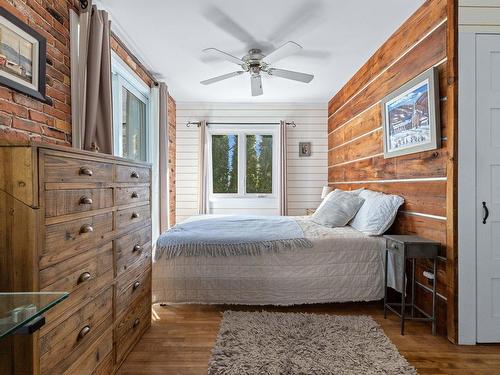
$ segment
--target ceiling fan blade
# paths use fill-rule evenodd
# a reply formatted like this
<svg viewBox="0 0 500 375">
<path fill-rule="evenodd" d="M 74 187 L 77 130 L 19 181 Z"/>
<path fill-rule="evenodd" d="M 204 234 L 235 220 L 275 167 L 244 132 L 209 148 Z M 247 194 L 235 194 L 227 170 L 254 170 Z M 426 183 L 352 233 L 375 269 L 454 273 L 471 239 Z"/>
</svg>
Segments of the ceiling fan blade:
<svg viewBox="0 0 500 375">
<path fill-rule="evenodd" d="M 283 78 L 302 82 L 307 83 L 311 82 L 314 77 L 314 75 L 298 72 L 293 71 L 274 68 L 270 68 L 268 71 L 268 74 L 271 75 Z"/>
<path fill-rule="evenodd" d="M 266 56 L 265 56 L 263 60 L 268 64 L 272 64 L 280 60 L 301 50 L 302 48 L 300 45 L 292 41 L 289 41 Z"/>
<path fill-rule="evenodd" d="M 252 96 L 259 96 L 263 94 L 262 81 L 261 77 L 258 73 L 257 75 L 252 75 L 251 78 L 251 86 Z"/>
<path fill-rule="evenodd" d="M 203 13 L 204 17 L 210 22 L 238 40 L 245 44 L 249 48 L 256 48 L 254 46 L 259 45 L 252 35 L 239 24 L 230 16 L 218 7 L 213 5 L 206 7 Z"/>
<path fill-rule="evenodd" d="M 242 71 L 236 71 L 231 73 L 230 73 L 219 76 L 205 80 L 200 82 L 201 84 L 206 85 L 212 84 L 223 80 L 237 76 L 242 74 L 246 72 Z"/>
<path fill-rule="evenodd" d="M 215 48 L 208 48 L 203 50 L 204 53 L 232 62 L 236 64 L 240 65 L 244 64 L 244 61 L 228 53 L 222 51 Z"/>
</svg>

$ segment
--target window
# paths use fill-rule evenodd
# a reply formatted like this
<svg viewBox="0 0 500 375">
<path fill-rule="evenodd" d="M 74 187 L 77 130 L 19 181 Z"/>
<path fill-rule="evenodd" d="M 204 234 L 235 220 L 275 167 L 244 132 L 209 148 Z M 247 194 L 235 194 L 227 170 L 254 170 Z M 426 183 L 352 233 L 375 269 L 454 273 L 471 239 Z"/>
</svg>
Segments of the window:
<svg viewBox="0 0 500 375">
<path fill-rule="evenodd" d="M 236 194 L 238 193 L 238 135 L 230 134 L 225 135 L 212 135 L 212 160 L 213 192 L 217 194 L 225 194 L 229 193 Z"/>
<path fill-rule="evenodd" d="M 273 148 L 272 150 L 273 139 L 273 135 L 246 135 L 246 193 L 272 194 L 273 170 Z"/>
<path fill-rule="evenodd" d="M 121 155 L 126 158 L 146 161 L 146 103 L 141 100 L 124 87 L 122 87 L 122 121 L 121 125 L 122 137 L 122 142 Z"/>
<path fill-rule="evenodd" d="M 135 74 L 126 64 L 113 54 L 112 57 L 112 66 L 113 80 L 112 84 L 113 100 L 114 149 L 116 155 L 135 160 L 147 161 L 149 153 L 148 147 L 149 131 L 149 116 L 150 88 L 139 78 Z"/>
<path fill-rule="evenodd" d="M 222 126 L 211 125 L 209 129 L 210 139 L 209 151 L 211 159 L 210 163 L 211 169 L 210 177 L 211 193 L 212 198 L 238 198 L 246 197 L 251 198 L 268 197 L 274 194 L 276 183 L 276 177 L 273 173 L 276 169 L 277 155 L 274 139 L 276 129 L 259 128 L 249 129 L 245 127 L 241 129 L 226 129 Z"/>
</svg>

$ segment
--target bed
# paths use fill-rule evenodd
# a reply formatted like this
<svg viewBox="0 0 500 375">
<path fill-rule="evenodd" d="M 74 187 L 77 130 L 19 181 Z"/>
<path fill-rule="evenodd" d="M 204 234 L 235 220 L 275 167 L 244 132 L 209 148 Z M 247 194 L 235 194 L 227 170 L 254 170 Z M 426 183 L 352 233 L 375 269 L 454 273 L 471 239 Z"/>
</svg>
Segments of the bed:
<svg viewBox="0 0 500 375">
<path fill-rule="evenodd" d="M 329 228 L 312 222 L 309 217 L 293 217 L 312 246 L 299 248 L 284 248 L 280 250 L 264 252 L 254 255 L 204 256 L 190 256 L 182 255 L 158 257 L 154 262 L 153 295 L 153 303 L 233 304 L 256 305 L 288 305 L 317 303 L 378 300 L 383 298 L 383 256 L 384 240 L 380 237 L 368 236 L 349 226 L 334 228 Z M 191 219 L 193 222 L 212 219 L 211 215 Z M 394 284 L 393 278 L 389 276 L 389 285 Z"/>
</svg>

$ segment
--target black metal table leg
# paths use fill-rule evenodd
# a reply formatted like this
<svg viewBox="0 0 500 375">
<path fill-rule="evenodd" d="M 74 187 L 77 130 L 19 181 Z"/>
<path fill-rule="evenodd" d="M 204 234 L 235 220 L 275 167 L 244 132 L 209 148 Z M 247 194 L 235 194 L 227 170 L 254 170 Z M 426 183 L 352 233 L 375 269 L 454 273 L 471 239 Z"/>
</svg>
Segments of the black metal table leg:
<svg viewBox="0 0 500 375">
<path fill-rule="evenodd" d="M 387 300 L 387 287 L 388 275 L 387 277 L 388 271 L 388 252 L 389 252 L 386 248 L 385 253 L 385 267 L 384 272 L 385 270 L 384 283 L 384 319 L 388 318 L 387 317 L 387 306 L 386 308 Z"/>
<path fill-rule="evenodd" d="M 401 276 L 402 280 L 402 284 L 401 303 L 401 335 L 404 335 L 405 315 L 405 295 L 406 289 L 405 276 L 406 256 L 406 252 L 407 251 L 403 250 L 403 259 Z"/>
<path fill-rule="evenodd" d="M 432 334 L 435 335 L 436 333 L 436 314 L 435 310 L 436 306 L 436 295 L 437 275 L 437 258 L 434 258 L 433 267 L 433 273 L 434 277 L 433 282 L 432 305 Z"/>
<path fill-rule="evenodd" d="M 415 267 L 416 259 L 414 258 L 412 258 L 412 282 L 411 301 L 411 316 L 413 319 L 414 315 L 415 295 Z"/>
</svg>

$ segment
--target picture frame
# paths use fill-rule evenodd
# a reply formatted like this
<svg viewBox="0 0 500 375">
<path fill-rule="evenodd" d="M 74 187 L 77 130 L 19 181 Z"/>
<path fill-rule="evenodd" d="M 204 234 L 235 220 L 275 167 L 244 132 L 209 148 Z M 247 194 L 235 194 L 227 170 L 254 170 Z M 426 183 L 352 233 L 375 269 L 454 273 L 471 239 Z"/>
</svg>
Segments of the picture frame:
<svg viewBox="0 0 500 375">
<path fill-rule="evenodd" d="M 299 157 L 310 157 L 311 155 L 311 142 L 299 142 Z"/>
<path fill-rule="evenodd" d="M 436 68 L 431 68 L 411 80 L 382 99 L 381 103 L 383 135 L 384 159 L 436 149 L 441 146 L 439 99 L 438 72 Z"/>
<path fill-rule="evenodd" d="M 46 40 L 43 36 L 19 19 L 10 13 L 4 8 L 0 6 L 0 84 L 7 87 L 41 101 L 47 102 L 46 94 Z"/>
</svg>

